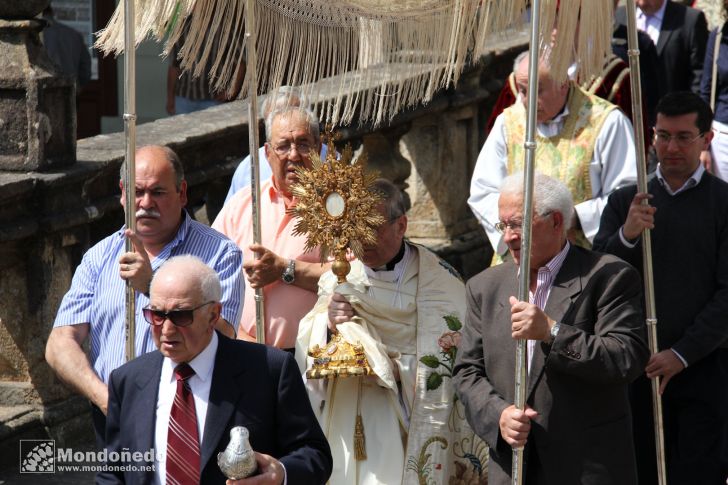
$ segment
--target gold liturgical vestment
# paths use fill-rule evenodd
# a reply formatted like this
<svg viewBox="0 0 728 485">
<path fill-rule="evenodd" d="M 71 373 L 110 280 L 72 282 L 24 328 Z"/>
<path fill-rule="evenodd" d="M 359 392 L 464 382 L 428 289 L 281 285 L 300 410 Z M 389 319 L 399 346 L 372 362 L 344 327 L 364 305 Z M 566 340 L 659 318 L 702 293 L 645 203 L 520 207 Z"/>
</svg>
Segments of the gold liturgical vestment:
<svg viewBox="0 0 728 485">
<path fill-rule="evenodd" d="M 616 106 L 589 93 L 572 83 L 567 103 L 569 113 L 559 134 L 549 138 L 536 134 L 537 147 L 535 157 L 537 171 L 561 181 L 569 188 L 576 204 L 592 198 L 592 189 L 589 174 L 589 165 L 592 158 L 596 140 L 608 115 Z M 523 169 L 526 113 L 522 103 L 518 102 L 504 111 L 504 119 L 507 142 L 508 163 L 507 172 L 511 174 Z"/>
</svg>

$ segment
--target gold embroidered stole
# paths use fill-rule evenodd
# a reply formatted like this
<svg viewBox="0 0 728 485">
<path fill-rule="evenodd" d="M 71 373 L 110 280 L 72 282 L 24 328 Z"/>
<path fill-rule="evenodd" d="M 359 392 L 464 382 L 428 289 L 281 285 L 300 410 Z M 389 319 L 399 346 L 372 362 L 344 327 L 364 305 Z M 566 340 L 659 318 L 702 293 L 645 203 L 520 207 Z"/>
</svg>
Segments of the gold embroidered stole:
<svg viewBox="0 0 728 485">
<path fill-rule="evenodd" d="M 572 83 L 567 102 L 569 113 L 565 119 L 561 133 L 548 139 L 536 133 L 537 148 L 535 157 L 537 170 L 565 183 L 570 190 L 576 204 L 580 203 L 592 198 L 592 190 L 589 173 L 589 167 L 593 154 L 596 139 L 607 116 L 616 106 L 589 93 Z M 509 174 L 523 169 L 526 114 L 523 104 L 519 102 L 504 110 L 504 118 L 508 156 L 507 169 Z"/>
</svg>

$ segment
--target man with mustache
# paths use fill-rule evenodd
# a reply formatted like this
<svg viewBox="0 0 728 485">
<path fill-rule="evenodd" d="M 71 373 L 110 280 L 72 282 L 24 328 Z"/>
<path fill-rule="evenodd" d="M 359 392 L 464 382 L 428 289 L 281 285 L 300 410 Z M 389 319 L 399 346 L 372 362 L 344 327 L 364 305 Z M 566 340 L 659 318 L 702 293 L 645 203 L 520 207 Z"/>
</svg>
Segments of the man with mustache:
<svg viewBox="0 0 728 485">
<path fill-rule="evenodd" d="M 271 112 L 266 119 L 266 138 L 265 150 L 273 175 L 260 186 L 261 245 L 253 243 L 251 196 L 250 186 L 240 190 L 224 206 L 212 226 L 235 241 L 244 252 L 246 280 L 246 294 L 238 338 L 252 340 L 256 338 L 254 290 L 263 287 L 265 310 L 265 344 L 294 352 L 299 321 L 316 303 L 319 276 L 331 265 L 321 265 L 318 249 L 305 253 L 306 236 L 293 234 L 295 221 L 288 211 L 295 203 L 291 187 L 298 179 L 294 169 L 300 167 L 311 168 L 311 153 L 320 153 L 318 118 L 308 110 L 297 107 L 288 107 Z"/>
<path fill-rule="evenodd" d="M 160 265 L 173 256 L 189 254 L 199 257 L 219 274 L 223 290 L 221 318 L 216 327 L 223 334 L 233 337 L 240 316 L 243 285 L 241 274 L 242 254 L 235 244 L 211 228 L 192 220 L 185 210 L 187 185 L 179 158 L 171 149 L 160 146 L 145 146 L 136 151 L 135 181 L 137 222 L 135 231 L 123 228 L 99 242 L 86 253 L 76 271 L 71 286 L 62 301 L 46 346 L 46 359 L 60 379 L 90 400 L 98 446 L 103 447 L 104 430 L 108 396 L 107 384 L 110 372 L 124 363 L 125 335 L 125 281 L 130 281 L 136 292 L 136 356 L 156 349 L 151 333 L 139 310 L 149 303 L 148 292 L 153 273 Z M 125 238 L 130 238 L 135 249 L 131 252 L 125 252 Z M 81 346 L 88 339 L 90 350 L 88 357 Z M 125 188 L 120 181 L 122 205 L 125 205 Z"/>
</svg>

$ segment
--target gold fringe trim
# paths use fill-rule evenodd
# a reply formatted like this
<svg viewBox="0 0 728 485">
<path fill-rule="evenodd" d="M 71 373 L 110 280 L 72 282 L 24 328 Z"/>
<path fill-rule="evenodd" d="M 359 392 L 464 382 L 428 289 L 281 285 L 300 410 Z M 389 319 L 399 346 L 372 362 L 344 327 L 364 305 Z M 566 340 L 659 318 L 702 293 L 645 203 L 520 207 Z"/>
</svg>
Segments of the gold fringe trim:
<svg viewBox="0 0 728 485">
<path fill-rule="evenodd" d="M 354 443 L 355 459 L 358 461 L 367 460 L 366 449 L 366 444 L 363 425 L 362 418 L 361 414 L 357 414 L 354 435 Z"/>
<path fill-rule="evenodd" d="M 364 377 L 357 377 L 358 381 L 357 390 L 357 404 L 355 426 L 353 438 L 354 444 L 354 453 L 356 461 L 362 461 L 367 459 L 366 448 L 366 443 L 363 424 L 363 420 L 361 414 L 361 401 L 363 381 Z"/>
</svg>

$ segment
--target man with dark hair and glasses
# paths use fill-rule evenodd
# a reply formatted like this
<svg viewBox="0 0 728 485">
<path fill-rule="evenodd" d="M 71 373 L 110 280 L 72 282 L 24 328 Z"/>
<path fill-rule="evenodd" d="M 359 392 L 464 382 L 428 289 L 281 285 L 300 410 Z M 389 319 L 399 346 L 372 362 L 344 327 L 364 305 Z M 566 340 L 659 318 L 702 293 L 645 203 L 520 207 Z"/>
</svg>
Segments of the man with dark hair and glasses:
<svg viewBox="0 0 728 485">
<path fill-rule="evenodd" d="M 217 272 L 222 282 L 222 317 L 218 323 L 218 330 L 233 337 L 241 312 L 243 282 L 242 275 L 242 254 L 233 242 L 209 227 L 191 219 L 185 208 L 187 201 L 187 186 L 182 165 L 177 155 L 169 147 L 151 145 L 138 148 L 136 152 L 135 179 L 135 207 L 126 209 L 136 211 L 136 226 L 134 230 L 124 227 L 99 242 L 87 251 L 75 272 L 70 288 L 62 300 L 46 346 L 46 359 L 61 380 L 92 401 L 92 415 L 98 446 L 103 447 L 104 425 L 107 403 L 107 383 L 110 372 L 125 362 L 125 281 L 129 281 L 136 292 L 136 309 L 147 306 L 149 287 L 153 272 L 172 256 L 186 254 L 198 256 Z M 135 355 L 153 351 L 155 346 L 141 312 L 136 312 Z M 120 180 L 121 202 L 124 206 L 126 188 Z M 127 252 L 124 245 L 127 238 L 133 242 L 133 250 Z M 87 339 L 89 343 L 88 357 L 82 346 Z"/>
<path fill-rule="evenodd" d="M 311 155 L 320 153 L 319 122 L 314 113 L 302 108 L 289 106 L 271 112 L 266 120 L 266 138 L 265 151 L 272 170 L 272 177 L 261 183 L 260 196 L 261 245 L 253 244 L 252 196 L 250 186 L 239 190 L 225 205 L 211 226 L 235 241 L 243 251 L 246 291 L 238 338 L 252 340 L 256 339 L 254 289 L 263 288 L 265 311 L 265 344 L 293 351 L 299 321 L 313 306 L 317 299 L 316 291 L 319 277 L 330 265 L 320 265 L 319 250 L 305 252 L 306 236 L 293 234 L 295 220 L 288 211 L 295 203 L 291 187 L 298 180 L 295 170 L 300 167 L 311 168 Z"/>
<path fill-rule="evenodd" d="M 135 463 L 115 462 L 97 478 L 97 483 L 149 483 L 224 484 L 226 480 L 217 462 L 217 454 L 225 449 L 231 438 L 230 431 L 235 425 L 248 428 L 250 443 L 255 452 L 259 475 L 254 483 L 267 484 L 298 483 L 323 484 L 331 473 L 332 462 L 329 447 L 311 409 L 295 362 L 291 356 L 279 350 L 256 344 L 228 339 L 214 329 L 222 314 L 220 281 L 215 271 L 194 256 L 179 256 L 170 259 L 156 272 L 151 284 L 149 304 L 142 310 L 158 350 L 137 358 L 112 372 L 109 383 L 109 408 L 106 432 L 109 456 L 133 456 L 154 450 L 153 464 L 135 458 Z M 249 483 L 244 480 L 229 483 Z"/>
<path fill-rule="evenodd" d="M 708 105 L 698 96 L 688 91 L 667 94 L 659 102 L 653 143 L 659 162 L 655 175 L 648 183 L 648 194 L 638 193 L 635 186 L 623 188 L 611 195 L 602 217 L 594 248 L 617 255 L 642 270 L 641 232 L 646 228 L 651 229 L 651 239 L 659 352 L 651 356 L 643 376 L 633 385 L 634 430 L 640 468 L 640 483 L 656 483 L 656 474 L 651 397 L 648 378 L 659 378 L 663 404 L 668 480 L 672 483 L 724 483 L 728 473 L 728 442 L 725 437 L 728 424 L 728 239 L 728 184 L 706 171 L 699 159 L 701 151 L 707 149 L 713 136 L 711 129 L 712 114 Z"/>
<path fill-rule="evenodd" d="M 637 484 L 632 434 L 627 385 L 638 376 L 649 356 L 641 305 L 642 290 L 636 270 L 612 255 L 605 255 L 571 244 L 566 237 L 573 220 L 573 196 L 561 181 L 535 173 L 528 301 L 518 301 L 518 275 L 520 270 L 523 215 L 523 173 L 506 177 L 499 188 L 498 225 L 513 260 L 490 268 L 470 279 L 466 286 L 467 309 L 461 346 L 453 371 L 455 386 L 471 427 L 490 446 L 489 485 L 510 485 L 512 448 L 524 446 L 526 484 Z M 516 339 L 527 339 L 526 409 L 518 410 L 514 404 Z"/>
</svg>

